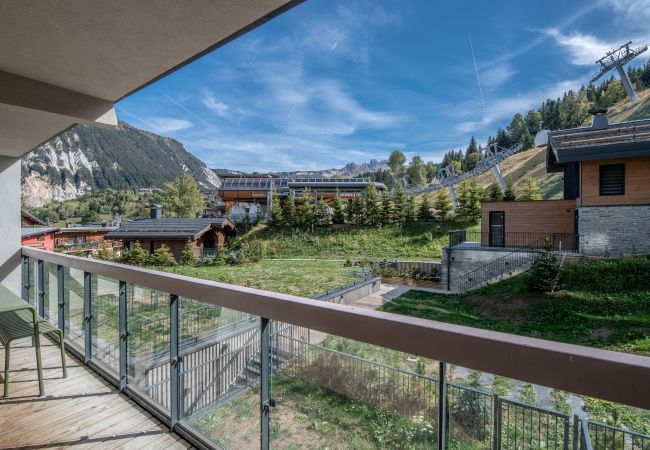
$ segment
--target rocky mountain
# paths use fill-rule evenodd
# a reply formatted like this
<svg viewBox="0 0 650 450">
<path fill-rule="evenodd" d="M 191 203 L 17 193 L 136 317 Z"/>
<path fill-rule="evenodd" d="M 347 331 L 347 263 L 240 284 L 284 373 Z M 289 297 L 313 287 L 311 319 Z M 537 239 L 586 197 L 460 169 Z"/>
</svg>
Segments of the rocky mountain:
<svg viewBox="0 0 650 450">
<path fill-rule="evenodd" d="M 116 129 L 109 130 L 81 125 L 76 126 L 38 147 L 22 159 L 23 202 L 26 206 L 38 207 L 53 201 L 72 199 L 88 192 L 110 188 L 116 189 L 160 187 L 165 183 L 185 173 L 192 175 L 203 188 L 211 188 L 220 185 L 219 177 L 202 162 L 186 150 L 182 144 L 176 140 L 139 129 L 120 121 Z"/>
<path fill-rule="evenodd" d="M 307 177 L 354 177 L 371 172 L 375 172 L 381 170 L 389 170 L 388 161 L 380 161 L 373 159 L 367 163 L 349 163 L 341 168 L 335 168 L 313 171 L 301 171 L 283 172 L 277 173 L 277 175 L 284 176 Z"/>
</svg>

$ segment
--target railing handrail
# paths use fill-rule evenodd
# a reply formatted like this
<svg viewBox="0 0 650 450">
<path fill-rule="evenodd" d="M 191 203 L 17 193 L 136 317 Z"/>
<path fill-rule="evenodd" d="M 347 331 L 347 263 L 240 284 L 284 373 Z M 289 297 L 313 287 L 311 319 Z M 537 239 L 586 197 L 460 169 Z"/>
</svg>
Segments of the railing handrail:
<svg viewBox="0 0 650 450">
<path fill-rule="evenodd" d="M 643 434 L 638 432 L 613 426 L 599 422 L 595 422 L 591 420 L 587 420 L 587 425 L 590 426 L 592 425 L 598 427 L 605 428 L 609 430 L 622 433 L 627 434 L 634 437 L 645 439 L 650 439 L 650 435 Z"/>
<path fill-rule="evenodd" d="M 355 340 L 528 382 L 644 408 L 650 410 L 650 358 L 641 356 L 497 332 L 331 303 L 195 278 L 137 267 L 23 247 L 21 254 L 50 263 L 77 269 L 203 302 L 301 326 Z"/>
</svg>

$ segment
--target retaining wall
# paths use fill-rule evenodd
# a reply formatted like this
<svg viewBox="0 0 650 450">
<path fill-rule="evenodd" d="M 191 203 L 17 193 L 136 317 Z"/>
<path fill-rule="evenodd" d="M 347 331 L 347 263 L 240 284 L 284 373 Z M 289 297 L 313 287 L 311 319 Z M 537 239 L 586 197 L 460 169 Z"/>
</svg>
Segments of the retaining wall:
<svg viewBox="0 0 650 450">
<path fill-rule="evenodd" d="M 625 206 L 591 206 L 578 208 L 578 221 L 579 233 L 581 237 L 580 248 L 582 254 L 590 256 L 621 256 L 639 254 L 650 254 L 650 205 L 627 205 Z"/>
</svg>

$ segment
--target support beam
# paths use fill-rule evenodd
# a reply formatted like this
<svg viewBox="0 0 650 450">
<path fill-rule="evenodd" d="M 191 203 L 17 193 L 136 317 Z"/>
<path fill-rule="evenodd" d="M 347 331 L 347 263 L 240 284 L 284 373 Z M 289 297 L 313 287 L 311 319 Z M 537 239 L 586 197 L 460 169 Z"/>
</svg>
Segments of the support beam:
<svg viewBox="0 0 650 450">
<path fill-rule="evenodd" d="M 622 65 L 618 65 L 616 68 L 621 80 L 632 103 L 638 102 L 638 97 L 637 97 L 634 85 L 630 79 L 625 69 Z"/>
<path fill-rule="evenodd" d="M 3 88 L 0 92 L 0 104 L 44 112 L 68 117 L 75 122 L 107 128 L 117 127 L 117 118 L 112 102 L 83 94 L 56 86 L 6 72 L 0 70 L 0 84 Z"/>
<path fill-rule="evenodd" d="M 506 191 L 507 187 L 506 183 L 502 175 L 499 167 L 498 164 L 496 164 L 492 166 L 492 170 L 501 188 L 504 192 Z"/>
<path fill-rule="evenodd" d="M 21 295 L 21 218 L 20 214 L 21 204 L 21 165 L 20 158 L 4 157 L 0 155 L 0 186 L 2 213 L 0 217 L 0 256 L 0 283 L 17 295 Z M 3 153 L 3 148 L 0 144 L 0 154 Z"/>
</svg>

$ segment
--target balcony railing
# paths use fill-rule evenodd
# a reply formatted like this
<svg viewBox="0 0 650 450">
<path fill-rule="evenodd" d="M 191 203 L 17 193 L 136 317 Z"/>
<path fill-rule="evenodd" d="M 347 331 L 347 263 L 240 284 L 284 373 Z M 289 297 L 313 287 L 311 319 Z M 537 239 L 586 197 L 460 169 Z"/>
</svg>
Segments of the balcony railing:
<svg viewBox="0 0 650 450">
<path fill-rule="evenodd" d="M 577 253 L 579 249 L 580 238 L 578 234 L 573 233 L 537 232 L 494 232 L 463 230 L 454 230 L 449 233 L 449 246 L 452 247 L 508 249 L 513 250 L 517 249 L 538 251 L 547 248 L 568 253 Z"/>
<path fill-rule="evenodd" d="M 304 439 L 335 440 L 352 422 L 327 435 L 327 427 L 342 414 L 354 413 L 382 425 L 369 435 L 346 434 L 347 439 L 373 439 L 376 447 L 503 448 L 599 448 L 594 435 L 605 436 L 612 428 L 454 383 L 449 372 L 460 366 L 553 388 L 648 409 L 650 405 L 650 358 L 505 334 L 291 296 L 90 259 L 23 248 L 23 297 L 37 306 L 41 314 L 65 329 L 66 348 L 193 444 L 202 447 L 284 447 Z M 618 441 L 626 449 L 647 449 L 648 436 L 613 427 L 614 438 L 602 440 L 608 445 Z M 295 436 L 300 424 L 315 436 Z M 329 415 L 325 408 L 341 407 Z"/>
</svg>

